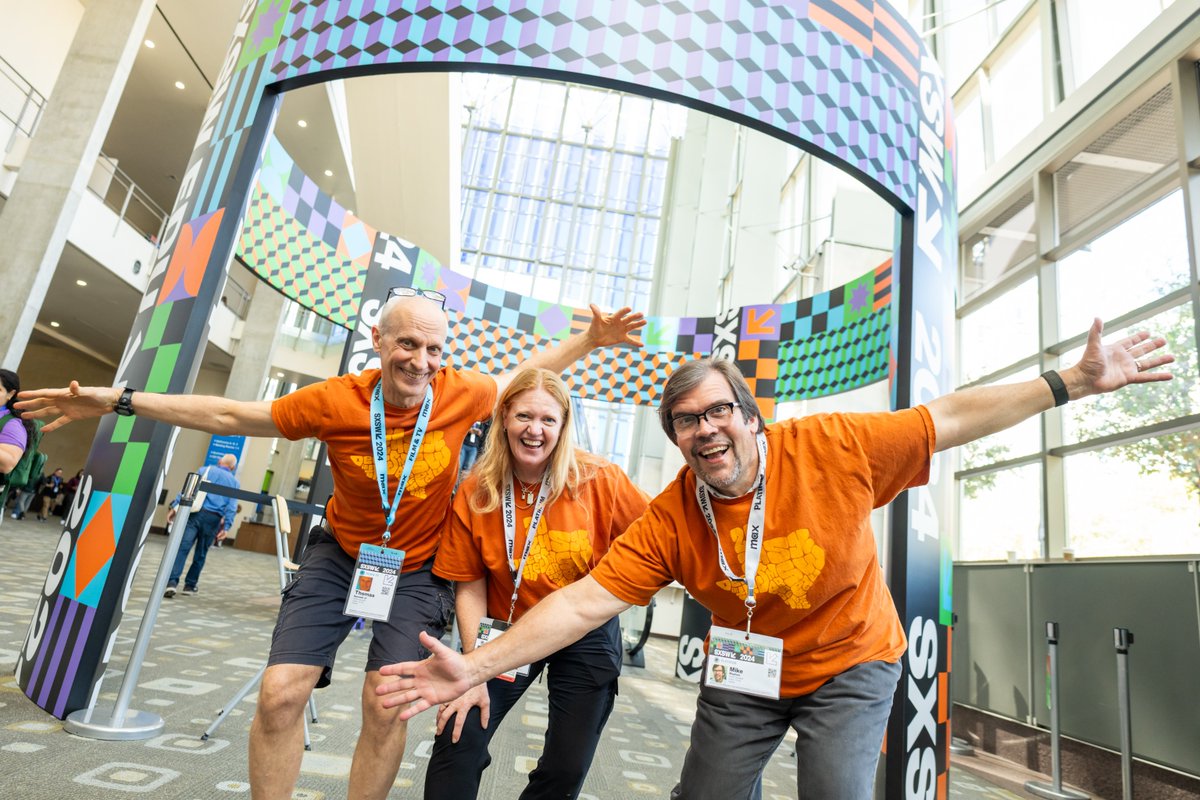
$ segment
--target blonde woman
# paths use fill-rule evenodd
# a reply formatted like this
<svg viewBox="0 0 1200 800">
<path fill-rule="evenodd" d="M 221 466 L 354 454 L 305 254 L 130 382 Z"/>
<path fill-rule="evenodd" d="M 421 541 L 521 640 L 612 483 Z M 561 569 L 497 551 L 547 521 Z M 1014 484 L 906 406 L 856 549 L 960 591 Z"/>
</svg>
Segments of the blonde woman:
<svg viewBox="0 0 1200 800">
<path fill-rule="evenodd" d="M 519 372 L 497 402 L 484 451 L 456 496 L 449 529 L 442 542 L 433 568 L 436 575 L 456 582 L 456 612 L 465 652 L 499 634 L 544 596 L 585 576 L 607 551 L 611 542 L 646 509 L 647 498 L 617 466 L 573 447 L 570 397 L 561 377 L 545 369 L 532 369 Z M 543 753 L 520 798 L 577 798 L 614 700 L 621 660 L 619 625 L 615 616 L 571 645 L 536 662 L 496 678 L 439 707 L 436 740 L 426 778 L 424 797 L 458 800 L 476 797 L 482 772 L 490 762 L 488 743 L 506 714 L 543 670 L 547 670 L 550 709 Z"/>
</svg>

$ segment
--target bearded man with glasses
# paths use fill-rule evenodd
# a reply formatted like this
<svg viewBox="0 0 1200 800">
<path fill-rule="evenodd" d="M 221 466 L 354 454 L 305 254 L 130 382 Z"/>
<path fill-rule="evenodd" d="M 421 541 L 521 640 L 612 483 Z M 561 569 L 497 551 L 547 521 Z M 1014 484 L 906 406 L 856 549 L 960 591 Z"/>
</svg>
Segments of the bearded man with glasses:
<svg viewBox="0 0 1200 800">
<path fill-rule="evenodd" d="M 905 635 L 879 564 L 869 516 L 904 490 L 927 483 L 933 454 L 1003 430 L 1059 404 L 1135 384 L 1171 380 L 1171 374 L 1153 370 L 1175 359 L 1160 351 L 1166 340 L 1141 332 L 1104 346 L 1096 319 L 1079 364 L 1022 383 L 961 389 L 914 408 L 892 412 L 822 414 L 766 425 L 748 385 L 731 361 L 700 360 L 683 365 L 668 378 L 659 417 L 666 434 L 680 449 L 687 465 L 584 578 L 547 596 L 501 636 L 463 656 L 426 639 L 433 655 L 426 661 L 385 666 L 381 673 L 395 678 L 378 689 L 389 705 L 409 705 L 402 717 L 455 698 L 471 686 L 560 649 L 633 604 L 646 605 L 658 590 L 676 580 L 713 614 L 703 680 L 676 799 L 761 797 L 761 771 L 790 726 L 796 731 L 798 796 L 826 800 L 868 800 L 906 645 Z"/>
<path fill-rule="evenodd" d="M 450 583 L 432 574 L 433 558 L 450 510 L 462 443 L 473 422 L 490 416 L 496 399 L 518 371 L 492 376 L 442 365 L 449 328 L 441 292 L 403 287 L 389 292 L 372 333 L 381 368 L 328 379 L 272 401 L 246 402 L 211 396 L 155 394 L 126 388 L 70 387 L 24 392 L 22 410 L 51 421 L 42 430 L 48 433 L 71 421 L 114 413 L 138 416 L 214 434 L 319 439 L 327 444 L 334 485 L 323 530 L 314 530 L 299 571 L 284 595 L 250 735 L 250 778 L 253 798 L 290 798 L 302 763 L 303 711 L 313 688 L 327 685 L 337 649 L 359 617 L 372 618 L 373 631 L 362 695 L 363 722 L 350 772 L 349 798 L 385 798 L 394 781 L 404 752 L 407 725 L 395 709 L 385 707 L 376 693 L 382 665 L 424 657 L 417 633 L 441 637 L 454 602 Z M 593 305 L 590 329 L 527 359 L 517 368 L 540 367 L 559 373 L 598 347 L 639 344 L 632 334 L 646 322 L 627 307 L 607 315 Z M 396 583 L 384 592 L 378 587 L 393 579 Z M 382 579 L 354 579 L 366 572 Z"/>
</svg>

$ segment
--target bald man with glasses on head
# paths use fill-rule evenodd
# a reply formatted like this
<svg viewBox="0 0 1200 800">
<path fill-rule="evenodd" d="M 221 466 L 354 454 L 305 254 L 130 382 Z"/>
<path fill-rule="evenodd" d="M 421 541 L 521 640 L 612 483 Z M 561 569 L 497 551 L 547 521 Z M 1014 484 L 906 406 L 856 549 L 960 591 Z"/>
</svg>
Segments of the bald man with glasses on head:
<svg viewBox="0 0 1200 800">
<path fill-rule="evenodd" d="M 21 395 L 22 409 L 50 422 L 42 429 L 48 433 L 70 422 L 117 412 L 215 434 L 319 439 L 326 443 L 334 482 L 324 530 L 313 532 L 301 568 L 282 601 L 250 736 L 250 773 L 253 799 L 290 798 L 301 766 L 303 730 L 302 714 L 312 688 L 327 685 L 337 649 L 359 616 L 374 620 L 362 695 L 363 723 L 350 774 L 349 798 L 385 798 L 395 778 L 405 748 L 406 723 L 376 695 L 381 665 L 425 657 L 418 633 L 441 637 L 454 602 L 450 584 L 431 573 L 433 558 L 450 508 L 463 441 L 473 422 L 490 416 L 496 399 L 517 371 L 492 376 L 442 365 L 449 328 L 441 292 L 404 287 L 390 291 L 371 334 L 381 368 L 328 379 L 272 401 L 246 402 L 211 396 L 155 394 L 119 388 L 81 387 L 74 381 L 67 389 L 29 391 Z M 646 323 L 642 315 L 625 308 L 606 315 L 593 305 L 590 329 L 527 359 L 517 368 L 542 367 L 559 373 L 598 347 L 638 344 L 631 334 Z"/>
</svg>

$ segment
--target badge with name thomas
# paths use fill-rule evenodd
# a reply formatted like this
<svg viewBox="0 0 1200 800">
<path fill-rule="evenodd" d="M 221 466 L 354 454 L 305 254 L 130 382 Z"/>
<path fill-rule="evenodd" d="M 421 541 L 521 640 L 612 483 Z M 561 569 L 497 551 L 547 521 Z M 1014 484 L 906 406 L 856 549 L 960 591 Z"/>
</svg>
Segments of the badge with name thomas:
<svg viewBox="0 0 1200 800">
<path fill-rule="evenodd" d="M 476 649 L 489 641 L 497 639 L 510 627 L 508 623 L 488 617 L 481 617 L 475 643 Z M 525 665 L 496 676 L 511 683 L 519 676 L 523 677 L 529 674 L 530 665 Z"/>
<path fill-rule="evenodd" d="M 780 690 L 783 641 L 779 638 L 722 627 L 714 625 L 710 630 L 708 657 L 705 668 L 705 683 L 707 687 L 727 690 L 774 699 L 778 699 Z"/>
<path fill-rule="evenodd" d="M 347 616 L 382 621 L 388 621 L 398 579 L 404 559 L 405 551 L 370 544 L 362 544 L 355 565 L 351 584 L 343 613 Z"/>
</svg>

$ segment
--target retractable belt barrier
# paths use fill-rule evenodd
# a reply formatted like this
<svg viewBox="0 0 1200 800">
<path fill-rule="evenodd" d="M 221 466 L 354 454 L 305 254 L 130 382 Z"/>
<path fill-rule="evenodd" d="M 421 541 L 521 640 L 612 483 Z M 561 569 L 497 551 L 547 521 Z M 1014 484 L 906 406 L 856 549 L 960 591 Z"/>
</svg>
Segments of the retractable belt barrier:
<svg viewBox="0 0 1200 800">
<path fill-rule="evenodd" d="M 287 538 L 280 532 L 290 530 L 290 521 L 286 516 L 280 521 L 280 508 L 308 515 L 312 518 L 324 518 L 324 506 L 286 500 L 282 497 L 245 491 L 200 480 L 199 474 L 192 472 L 185 477 L 178 513 L 168 532 L 168 540 L 147 604 L 113 709 L 108 712 L 90 707 L 69 714 L 63 728 L 82 737 L 109 740 L 133 740 L 150 738 L 162 732 L 164 722 L 160 715 L 128 708 L 148 648 L 170 570 L 173 564 L 190 514 L 200 512 L 206 494 L 230 497 L 254 503 L 271 505 L 276 511 L 276 554 L 280 569 L 280 589 L 285 589 L 295 567 L 291 562 Z M 260 678 L 265 667 L 235 696 L 202 738 L 206 739 L 225 717 L 234 704 L 239 701 Z M 310 695 L 308 707 L 312 718 L 316 722 L 315 705 Z M 305 747 L 310 750 L 306 723 L 305 728 Z"/>
</svg>

